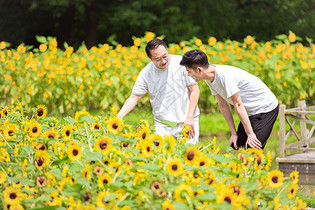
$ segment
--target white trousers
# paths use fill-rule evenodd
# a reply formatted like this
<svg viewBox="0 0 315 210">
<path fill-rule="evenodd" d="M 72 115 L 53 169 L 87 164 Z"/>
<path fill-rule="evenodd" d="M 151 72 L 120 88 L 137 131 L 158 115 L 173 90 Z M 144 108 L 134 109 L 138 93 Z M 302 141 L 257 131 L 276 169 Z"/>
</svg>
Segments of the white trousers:
<svg viewBox="0 0 315 210">
<path fill-rule="evenodd" d="M 159 122 L 155 121 L 155 133 L 158 134 L 163 137 L 163 136 L 167 134 L 171 135 L 175 137 L 179 137 L 182 135 L 182 131 L 184 126 L 183 123 L 179 124 L 174 128 L 171 127 Z M 198 144 L 199 140 L 199 116 L 194 118 L 194 124 L 195 134 L 193 138 L 187 139 L 186 144 Z"/>
</svg>

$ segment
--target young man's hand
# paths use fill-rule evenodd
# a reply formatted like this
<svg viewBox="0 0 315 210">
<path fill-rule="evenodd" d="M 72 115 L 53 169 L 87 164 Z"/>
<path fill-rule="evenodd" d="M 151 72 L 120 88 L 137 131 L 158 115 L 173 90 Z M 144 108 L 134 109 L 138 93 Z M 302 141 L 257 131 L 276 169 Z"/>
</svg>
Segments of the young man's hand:
<svg viewBox="0 0 315 210">
<path fill-rule="evenodd" d="M 194 118 L 193 117 L 191 118 L 186 118 L 185 123 L 184 121 L 184 125 L 186 125 L 190 126 L 191 130 L 190 129 L 190 134 L 191 138 L 193 138 L 195 134 L 194 123 Z"/>
<path fill-rule="evenodd" d="M 262 147 L 262 145 L 260 141 L 259 141 L 254 133 L 247 135 L 248 136 L 247 141 L 245 146 L 247 147 L 245 148 L 250 148 L 248 147 L 252 148 L 261 149 Z"/>
<path fill-rule="evenodd" d="M 233 133 L 230 138 L 229 143 L 229 144 L 227 145 L 232 146 L 233 143 L 235 149 L 238 149 L 237 144 L 237 140 L 238 136 L 237 135 L 233 135 Z"/>
</svg>

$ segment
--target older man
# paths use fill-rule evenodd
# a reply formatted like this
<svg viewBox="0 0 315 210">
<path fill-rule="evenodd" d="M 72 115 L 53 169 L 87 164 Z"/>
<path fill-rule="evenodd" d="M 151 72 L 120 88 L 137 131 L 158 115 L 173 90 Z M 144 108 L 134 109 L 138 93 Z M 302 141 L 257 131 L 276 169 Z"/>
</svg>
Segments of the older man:
<svg viewBox="0 0 315 210">
<path fill-rule="evenodd" d="M 136 82 L 133 88 L 131 96 L 127 99 L 117 116 L 122 118 L 130 112 L 147 92 L 149 92 L 154 117 L 154 121 L 156 133 L 162 136 L 168 134 L 175 136 L 182 131 L 184 123 L 192 128 L 190 137 L 186 143 L 198 144 L 199 134 L 199 110 L 197 106 L 199 95 L 198 83 L 189 77 L 184 67 L 180 65 L 182 57 L 177 55 L 169 55 L 166 43 L 162 40 L 158 39 L 153 39 L 146 45 L 146 52 L 151 61 L 139 74 Z M 163 123 L 164 121 L 168 121 L 178 123 L 175 128 Z"/>
</svg>

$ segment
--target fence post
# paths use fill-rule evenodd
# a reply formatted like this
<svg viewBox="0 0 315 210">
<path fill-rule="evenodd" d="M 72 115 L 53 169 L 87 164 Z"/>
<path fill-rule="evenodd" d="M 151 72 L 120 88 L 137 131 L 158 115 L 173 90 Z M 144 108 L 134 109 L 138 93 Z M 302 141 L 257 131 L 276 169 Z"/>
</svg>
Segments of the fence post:
<svg viewBox="0 0 315 210">
<path fill-rule="evenodd" d="M 306 140 L 307 136 L 307 130 L 306 123 L 301 121 L 300 122 L 300 126 L 301 136 L 301 140 L 304 141 Z M 298 108 L 302 111 L 304 111 L 306 107 L 306 103 L 305 100 L 301 100 L 303 101 L 298 102 Z M 302 117 L 300 118 L 305 119 L 305 114 L 300 114 L 299 117 Z M 309 147 L 309 143 L 305 144 L 307 145 L 303 145 L 306 146 L 308 149 Z"/>
<path fill-rule="evenodd" d="M 284 158 L 285 156 L 285 142 L 286 130 L 285 113 L 286 106 L 282 104 L 281 104 L 279 108 L 279 156 L 280 158 Z"/>
</svg>

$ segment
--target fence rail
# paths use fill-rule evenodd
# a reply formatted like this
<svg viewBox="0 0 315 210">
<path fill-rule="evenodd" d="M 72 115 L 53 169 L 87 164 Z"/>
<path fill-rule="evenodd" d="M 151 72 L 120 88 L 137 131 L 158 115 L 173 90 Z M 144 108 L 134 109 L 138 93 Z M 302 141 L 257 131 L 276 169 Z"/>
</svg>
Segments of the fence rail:
<svg viewBox="0 0 315 210">
<path fill-rule="evenodd" d="M 315 106 L 307 107 L 304 100 L 299 102 L 297 108 L 287 109 L 285 105 L 280 105 L 279 110 L 279 157 L 283 159 L 286 155 L 286 151 L 303 151 L 301 152 L 315 151 L 315 148 L 310 147 L 310 145 L 315 143 L 315 137 L 312 137 L 314 133 L 315 129 L 315 122 L 308 115 L 315 115 L 315 111 Z M 288 144 L 287 143 L 288 138 L 290 134 L 294 135 L 298 141 Z M 300 132 L 295 129 L 294 125 L 299 121 Z M 289 126 L 289 131 L 286 130 L 286 124 L 290 125 Z M 307 128 L 307 124 L 313 126 L 309 129 Z"/>
</svg>

